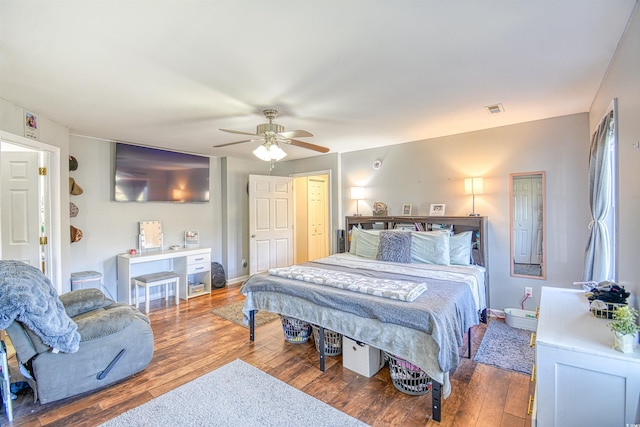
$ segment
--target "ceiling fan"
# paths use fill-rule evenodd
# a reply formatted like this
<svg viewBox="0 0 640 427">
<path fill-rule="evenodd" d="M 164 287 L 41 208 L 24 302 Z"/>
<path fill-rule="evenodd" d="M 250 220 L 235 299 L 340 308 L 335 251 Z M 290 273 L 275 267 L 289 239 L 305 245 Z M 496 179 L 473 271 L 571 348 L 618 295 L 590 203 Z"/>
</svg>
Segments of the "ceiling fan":
<svg viewBox="0 0 640 427">
<path fill-rule="evenodd" d="M 253 153 L 257 157 L 266 161 L 275 161 L 280 160 L 287 155 L 279 146 L 280 143 L 296 146 L 316 151 L 322 153 L 329 152 L 328 148 L 295 139 L 299 137 L 311 137 L 314 135 L 304 130 L 297 130 L 285 131 L 285 127 L 279 124 L 273 123 L 273 119 L 277 117 L 278 111 L 274 109 L 264 109 L 263 113 L 269 122 L 257 125 L 257 130 L 255 134 L 248 132 L 224 129 L 219 129 L 222 131 L 237 134 L 254 136 L 254 138 L 222 144 L 213 147 L 217 148 L 247 142 L 263 142 Z"/>
</svg>

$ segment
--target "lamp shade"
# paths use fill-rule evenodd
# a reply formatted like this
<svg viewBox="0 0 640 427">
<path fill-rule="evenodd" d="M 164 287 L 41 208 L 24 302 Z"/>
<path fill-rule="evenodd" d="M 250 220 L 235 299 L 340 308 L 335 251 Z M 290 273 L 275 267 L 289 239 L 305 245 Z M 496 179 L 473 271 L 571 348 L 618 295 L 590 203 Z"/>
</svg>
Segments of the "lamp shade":
<svg viewBox="0 0 640 427">
<path fill-rule="evenodd" d="M 263 144 L 256 148 L 253 152 L 255 156 L 264 161 L 269 161 L 273 160 L 277 161 L 282 159 L 288 154 L 276 144 Z"/>
<path fill-rule="evenodd" d="M 472 178 L 465 178 L 464 183 L 464 195 L 472 195 L 483 194 L 483 177 L 474 177 Z"/>
<path fill-rule="evenodd" d="M 364 187 L 351 187 L 351 199 L 358 200 L 360 200 L 364 199 Z"/>
</svg>

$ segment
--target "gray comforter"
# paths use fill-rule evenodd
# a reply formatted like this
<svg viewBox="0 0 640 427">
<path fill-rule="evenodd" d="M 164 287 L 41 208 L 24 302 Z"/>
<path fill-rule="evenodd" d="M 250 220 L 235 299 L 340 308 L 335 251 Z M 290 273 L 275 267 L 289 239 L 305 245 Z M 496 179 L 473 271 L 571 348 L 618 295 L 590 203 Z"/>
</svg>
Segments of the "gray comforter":
<svg viewBox="0 0 640 427">
<path fill-rule="evenodd" d="M 478 324 L 478 314 L 473 294 L 467 284 L 433 279 L 427 279 L 428 286 L 426 291 L 412 302 L 399 301 L 321 285 L 264 274 L 251 276 L 243 285 L 241 291 L 244 295 L 271 293 L 286 295 L 312 303 L 317 306 L 340 310 L 363 318 L 376 319 L 382 322 L 397 325 L 426 333 L 432 337 L 438 348 L 437 361 L 442 372 L 447 372 L 458 365 L 459 361 L 458 349 L 462 344 L 464 333 L 472 326 Z M 329 264 L 324 260 L 320 263 L 306 263 L 314 267 L 391 279 L 425 281 L 425 277 L 415 277 L 359 268 L 356 270 Z"/>
</svg>

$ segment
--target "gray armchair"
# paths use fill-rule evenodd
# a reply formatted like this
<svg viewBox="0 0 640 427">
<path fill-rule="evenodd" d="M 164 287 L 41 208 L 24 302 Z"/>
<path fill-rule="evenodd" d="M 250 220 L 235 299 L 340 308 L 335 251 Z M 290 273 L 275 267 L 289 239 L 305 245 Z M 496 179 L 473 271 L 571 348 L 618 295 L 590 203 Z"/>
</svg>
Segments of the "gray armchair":
<svg viewBox="0 0 640 427">
<path fill-rule="evenodd" d="M 69 292 L 58 297 L 48 281 L 42 279 L 43 275 L 16 265 L 7 265 L 8 261 L 0 261 L 0 326 L 4 326 L 14 346 L 19 361 L 35 394 L 35 398 L 44 404 L 107 386 L 143 370 L 149 363 L 153 355 L 153 335 L 148 318 L 134 307 L 109 300 L 99 289 L 86 289 Z M 31 305 L 27 297 L 33 293 L 31 289 L 15 291 L 24 281 L 37 288 L 45 281 L 51 289 L 37 293 L 34 297 L 37 303 Z M 15 306 L 15 301 L 21 301 L 19 310 L 7 310 L 3 305 Z M 48 312 L 64 310 L 53 320 Z M 14 320 L 7 326 L 2 324 L 2 319 L 6 323 L 12 316 Z M 37 286 L 31 277 L 39 275 Z M 46 301 L 49 297 L 54 300 Z"/>
</svg>

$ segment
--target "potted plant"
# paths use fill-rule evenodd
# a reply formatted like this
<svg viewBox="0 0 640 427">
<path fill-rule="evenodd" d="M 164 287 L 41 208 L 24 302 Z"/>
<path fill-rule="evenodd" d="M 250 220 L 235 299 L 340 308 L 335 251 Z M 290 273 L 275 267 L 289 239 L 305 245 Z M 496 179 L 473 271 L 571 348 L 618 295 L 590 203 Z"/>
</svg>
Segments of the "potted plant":
<svg viewBox="0 0 640 427">
<path fill-rule="evenodd" d="M 638 344 L 638 332 L 640 329 L 637 323 L 637 318 L 638 314 L 637 310 L 626 305 L 621 305 L 616 308 L 613 313 L 613 320 L 610 324 L 610 328 L 615 334 L 614 347 L 615 349 L 624 353 L 632 353 Z"/>
</svg>

